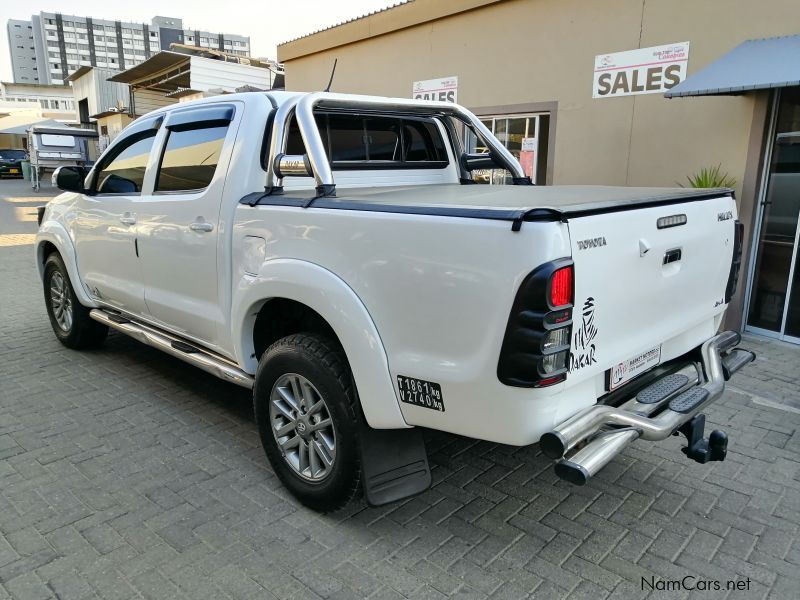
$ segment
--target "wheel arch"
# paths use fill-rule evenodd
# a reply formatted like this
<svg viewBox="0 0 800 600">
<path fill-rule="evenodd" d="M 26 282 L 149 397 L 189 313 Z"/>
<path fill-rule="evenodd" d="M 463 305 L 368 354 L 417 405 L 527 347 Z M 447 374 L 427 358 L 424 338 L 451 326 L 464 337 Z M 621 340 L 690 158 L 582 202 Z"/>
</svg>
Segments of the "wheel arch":
<svg viewBox="0 0 800 600">
<path fill-rule="evenodd" d="M 260 355 L 273 338 L 284 332 L 293 333 L 291 324 L 283 323 L 269 324 L 270 317 L 280 320 L 291 310 L 298 311 L 299 324 L 319 318 L 312 330 L 323 331 L 328 327 L 342 347 L 352 372 L 363 411 L 368 423 L 375 428 L 403 428 L 408 426 L 403 419 L 389 369 L 388 359 L 378 332 L 366 308 L 352 289 L 338 276 L 318 265 L 297 259 L 276 259 L 264 263 L 257 276 L 245 276 L 234 291 L 232 316 L 233 334 L 238 362 L 247 372 L 255 373 Z M 270 334 L 262 334 L 266 326 Z"/>
<path fill-rule="evenodd" d="M 44 274 L 44 266 L 48 256 L 53 252 L 57 252 L 64 263 L 74 291 L 83 306 L 90 307 L 95 307 L 96 305 L 87 292 L 79 275 L 77 264 L 77 258 L 73 244 L 66 230 L 61 224 L 50 221 L 42 224 L 36 236 L 35 247 L 36 266 L 41 279 Z"/>
</svg>

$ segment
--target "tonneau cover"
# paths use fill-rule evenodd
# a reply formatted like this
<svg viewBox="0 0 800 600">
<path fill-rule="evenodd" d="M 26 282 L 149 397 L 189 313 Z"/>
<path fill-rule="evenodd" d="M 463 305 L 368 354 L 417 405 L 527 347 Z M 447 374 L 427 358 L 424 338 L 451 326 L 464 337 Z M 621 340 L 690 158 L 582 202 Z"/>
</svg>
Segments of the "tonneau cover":
<svg viewBox="0 0 800 600">
<path fill-rule="evenodd" d="M 244 204 L 257 204 L 314 207 L 318 208 L 471 217 L 519 221 L 549 218 L 566 218 L 606 212 L 614 212 L 635 207 L 677 203 L 723 196 L 732 194 L 732 190 L 725 188 L 712 189 L 566 185 L 552 186 L 510 186 L 437 184 L 432 185 L 355 188 L 337 188 L 335 197 L 312 198 L 311 191 L 294 190 L 278 195 L 259 192 L 247 195 L 240 201 Z"/>
</svg>

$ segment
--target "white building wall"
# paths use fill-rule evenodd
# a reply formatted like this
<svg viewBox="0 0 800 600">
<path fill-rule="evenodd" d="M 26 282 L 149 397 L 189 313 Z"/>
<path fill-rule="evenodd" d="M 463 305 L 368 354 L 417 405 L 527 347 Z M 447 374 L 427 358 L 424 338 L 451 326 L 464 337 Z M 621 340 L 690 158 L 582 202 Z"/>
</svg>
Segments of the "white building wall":
<svg viewBox="0 0 800 600">
<path fill-rule="evenodd" d="M 227 92 L 233 92 L 237 88 L 247 85 L 264 89 L 270 89 L 270 77 L 271 73 L 268 69 L 235 63 L 192 56 L 190 60 L 190 85 L 191 89 L 204 92 L 220 89 Z"/>
</svg>

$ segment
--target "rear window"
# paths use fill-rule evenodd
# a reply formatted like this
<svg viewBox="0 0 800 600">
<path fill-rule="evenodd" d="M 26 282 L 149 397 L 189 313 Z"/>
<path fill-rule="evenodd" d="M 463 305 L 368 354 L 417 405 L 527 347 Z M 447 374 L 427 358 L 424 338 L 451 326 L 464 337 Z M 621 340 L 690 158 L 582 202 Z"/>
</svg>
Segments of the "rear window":
<svg viewBox="0 0 800 600">
<path fill-rule="evenodd" d="M 410 117 L 379 116 L 329 113 L 322 113 L 315 116 L 325 148 L 334 170 L 381 168 L 417 169 L 422 168 L 445 168 L 448 162 L 444 139 L 434 120 Z M 305 149 L 297 122 L 292 118 L 289 128 L 286 153 L 291 154 L 305 154 Z"/>
<path fill-rule="evenodd" d="M 0 150 L 0 159 L 11 160 L 17 160 L 26 158 L 27 154 L 24 150 L 16 150 L 10 149 L 8 150 Z"/>
</svg>

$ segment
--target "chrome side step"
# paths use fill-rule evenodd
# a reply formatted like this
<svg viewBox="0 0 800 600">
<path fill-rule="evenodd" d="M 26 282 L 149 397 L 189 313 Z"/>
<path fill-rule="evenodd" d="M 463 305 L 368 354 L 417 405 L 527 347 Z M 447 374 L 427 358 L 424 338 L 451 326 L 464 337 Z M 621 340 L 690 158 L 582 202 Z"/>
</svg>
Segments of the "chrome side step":
<svg viewBox="0 0 800 600">
<path fill-rule="evenodd" d="M 90 318 L 128 335 L 139 341 L 180 359 L 222 379 L 249 389 L 253 388 L 254 378 L 243 371 L 234 363 L 150 326 L 130 320 L 119 314 L 99 309 L 91 309 Z"/>
<path fill-rule="evenodd" d="M 618 407 L 594 405 L 578 413 L 541 437 L 540 446 L 545 455 L 558 460 L 555 467 L 556 474 L 561 478 L 582 486 L 627 446 L 637 439 L 655 441 L 664 439 L 678 431 L 691 433 L 693 420 L 700 410 L 718 398 L 724 390 L 725 382 L 734 373 L 756 358 L 753 353 L 735 347 L 741 340 L 739 333 L 726 331 L 708 340 L 701 347 L 701 363 L 685 367 L 676 373 L 664 377 Z"/>
</svg>

